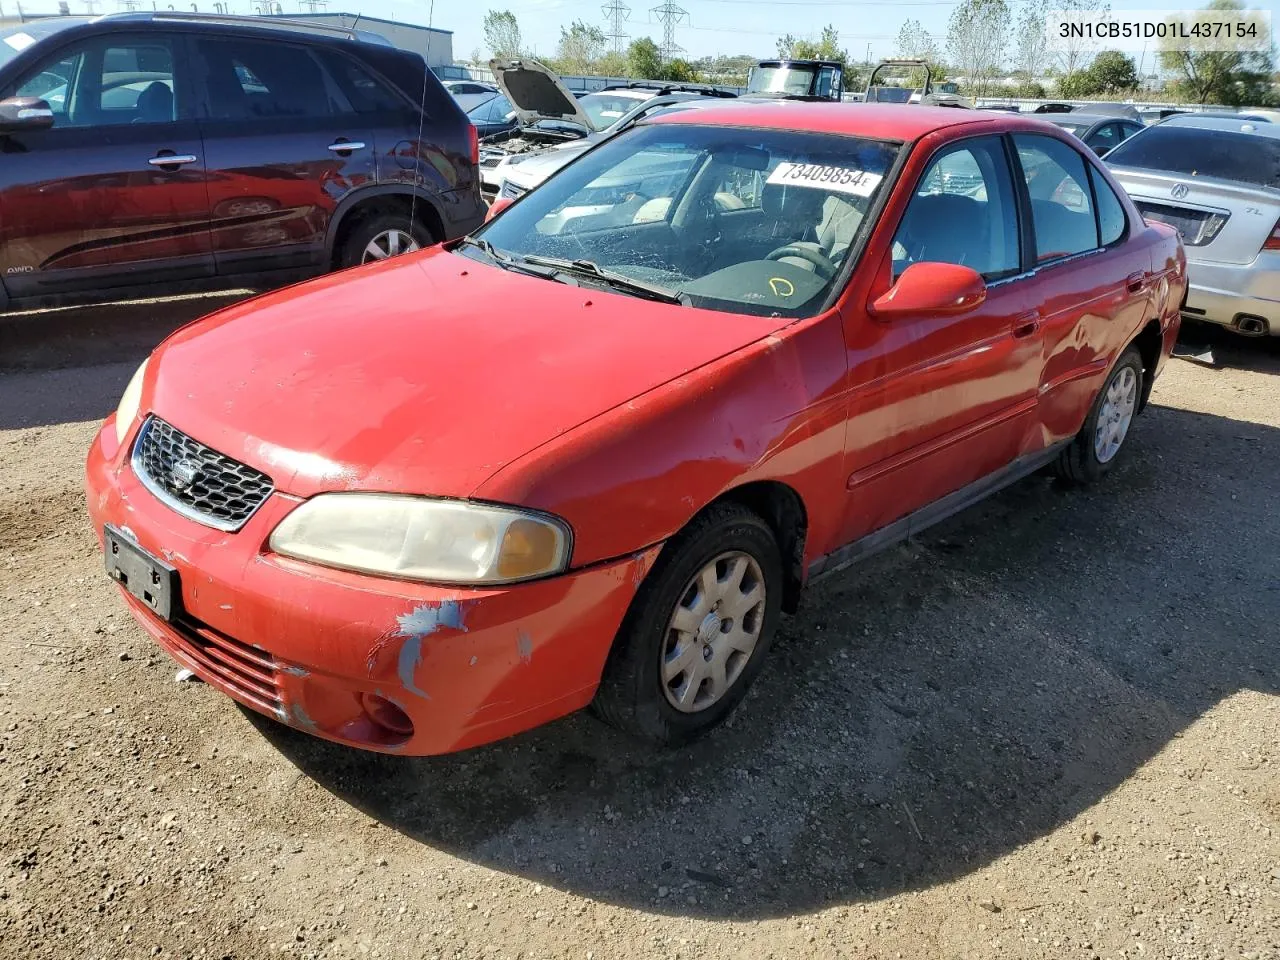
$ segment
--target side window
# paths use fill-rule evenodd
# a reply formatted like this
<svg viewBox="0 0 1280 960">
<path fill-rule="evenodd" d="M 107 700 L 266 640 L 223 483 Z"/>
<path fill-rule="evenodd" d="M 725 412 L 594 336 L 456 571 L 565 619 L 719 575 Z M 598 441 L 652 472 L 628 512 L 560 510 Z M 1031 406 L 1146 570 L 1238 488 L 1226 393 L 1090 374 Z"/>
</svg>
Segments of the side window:
<svg viewBox="0 0 1280 960">
<path fill-rule="evenodd" d="M 148 39 L 134 42 L 89 43 L 58 55 L 57 59 L 46 63 L 16 85 L 12 95 L 40 97 L 48 102 L 54 114 L 54 127 L 93 127 L 139 123 L 173 122 L 179 114 L 175 88 L 173 50 L 166 40 Z"/>
<path fill-rule="evenodd" d="M 1118 123 L 1107 123 L 1098 128 L 1089 138 L 1087 144 L 1097 153 L 1101 154 L 1118 144 L 1120 140 Z"/>
<path fill-rule="evenodd" d="M 215 119 L 271 119 L 327 117 L 351 112 L 350 106 L 333 79 L 305 47 L 248 40 L 202 39 L 198 41 L 206 73 L 205 83 L 211 116 Z"/>
<path fill-rule="evenodd" d="M 1092 166 L 1088 172 L 1093 185 L 1098 214 L 1099 241 L 1101 246 L 1108 246 L 1120 240 L 1126 233 L 1127 221 L 1122 204 L 1108 183 Z"/>
<path fill-rule="evenodd" d="M 1011 176 L 1001 140 L 995 137 L 986 137 L 960 142 L 933 159 L 919 182 L 896 233 L 893 246 L 895 280 L 908 265 L 919 262 L 944 262 L 969 266 L 989 281 L 1013 275 L 1020 271 L 1020 248 L 1016 205 Z"/>
<path fill-rule="evenodd" d="M 1071 147 L 1057 139 L 1038 135 L 1015 134 L 1014 139 L 1029 194 L 1036 242 L 1036 258 L 1039 263 L 1095 249 L 1098 245 L 1098 234 L 1083 157 Z"/>
<path fill-rule="evenodd" d="M 327 69 L 331 71 L 346 97 L 357 113 L 365 114 L 374 113 L 403 112 L 407 105 L 397 93 L 375 78 L 357 63 L 345 56 L 324 50 L 322 57 Z M 483 89 L 473 84 L 464 84 L 458 92 L 463 94 L 484 93 Z"/>
</svg>

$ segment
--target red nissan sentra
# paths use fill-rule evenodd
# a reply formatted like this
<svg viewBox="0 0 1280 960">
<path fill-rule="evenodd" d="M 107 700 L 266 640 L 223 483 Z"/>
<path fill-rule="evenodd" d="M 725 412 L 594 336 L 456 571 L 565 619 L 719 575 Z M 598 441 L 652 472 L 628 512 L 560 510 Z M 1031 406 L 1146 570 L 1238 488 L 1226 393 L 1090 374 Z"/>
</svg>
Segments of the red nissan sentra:
<svg viewBox="0 0 1280 960">
<path fill-rule="evenodd" d="M 223 310 L 170 336 L 138 371 L 94 443 L 87 463 L 88 505 L 111 573 L 138 622 L 180 663 L 246 706 L 319 736 L 361 748 L 409 754 L 444 753 L 505 737 L 591 704 L 613 724 L 661 743 L 683 742 L 722 721 L 763 666 L 780 612 L 794 610 L 803 585 L 911 534 L 1044 465 L 1077 483 L 1097 479 L 1116 463 L 1176 336 L 1186 270 L 1176 233 L 1144 220 L 1089 150 L 1055 127 L 1013 116 L 927 107 L 780 103 L 680 112 L 603 142 L 463 240 L 278 292 Z"/>
</svg>

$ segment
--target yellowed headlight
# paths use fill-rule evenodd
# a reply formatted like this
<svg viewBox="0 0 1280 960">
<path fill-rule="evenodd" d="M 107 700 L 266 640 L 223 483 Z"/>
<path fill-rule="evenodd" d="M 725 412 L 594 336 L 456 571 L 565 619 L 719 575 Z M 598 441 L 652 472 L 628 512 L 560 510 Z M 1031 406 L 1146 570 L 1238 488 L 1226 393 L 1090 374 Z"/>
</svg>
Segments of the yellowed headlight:
<svg viewBox="0 0 1280 960">
<path fill-rule="evenodd" d="M 114 428 L 118 443 L 123 443 L 139 411 L 142 388 L 148 361 L 144 361 L 135 372 L 125 389 L 117 408 Z"/>
</svg>

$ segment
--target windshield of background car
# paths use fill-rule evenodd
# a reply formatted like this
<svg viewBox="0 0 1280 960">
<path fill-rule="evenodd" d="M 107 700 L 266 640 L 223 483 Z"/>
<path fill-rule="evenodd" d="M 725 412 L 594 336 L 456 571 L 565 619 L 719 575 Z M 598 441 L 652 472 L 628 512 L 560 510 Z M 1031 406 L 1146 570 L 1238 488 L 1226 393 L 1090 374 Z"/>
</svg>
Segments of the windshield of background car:
<svg viewBox="0 0 1280 960">
<path fill-rule="evenodd" d="M 500 255 L 586 261 L 701 307 L 725 312 L 800 317 L 819 311 L 860 238 L 859 227 L 884 185 L 901 145 L 841 135 L 681 124 L 637 126 L 601 144 L 521 199 L 478 232 Z M 459 252 L 482 259 L 476 247 L 463 246 Z M 591 278 L 579 272 L 573 278 L 590 286 Z"/>
<path fill-rule="evenodd" d="M 1093 124 L 1073 121 L 1055 119 L 1048 122 L 1067 130 L 1078 137 L 1082 136 L 1090 127 Z"/>
<path fill-rule="evenodd" d="M 589 94 L 579 99 L 579 104 L 592 122 L 595 130 L 600 131 L 610 126 L 640 103 L 642 99 L 632 96 L 623 96 L 605 92 Z"/>
<path fill-rule="evenodd" d="M 810 93 L 815 73 L 813 69 L 786 67 L 757 67 L 751 72 L 748 89 L 751 93 L 765 92 L 795 95 L 806 95 Z"/>
<path fill-rule="evenodd" d="M 1192 177 L 1209 177 L 1280 189 L 1280 139 L 1237 132 L 1161 124 L 1150 128 L 1120 144 L 1106 155 L 1108 166 L 1128 166 Z"/>
</svg>

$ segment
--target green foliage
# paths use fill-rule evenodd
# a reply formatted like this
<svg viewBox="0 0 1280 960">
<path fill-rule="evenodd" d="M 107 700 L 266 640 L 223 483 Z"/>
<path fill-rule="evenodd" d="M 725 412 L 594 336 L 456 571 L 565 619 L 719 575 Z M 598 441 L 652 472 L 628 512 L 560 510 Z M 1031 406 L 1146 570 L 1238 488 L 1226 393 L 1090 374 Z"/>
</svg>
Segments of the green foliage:
<svg viewBox="0 0 1280 960">
<path fill-rule="evenodd" d="M 550 64 L 559 74 L 584 74 L 596 71 L 597 63 L 604 51 L 607 42 L 602 30 L 596 26 L 587 24 L 579 20 L 574 20 L 568 28 L 561 27 L 556 57 Z"/>
<path fill-rule="evenodd" d="M 661 79 L 663 67 L 658 46 L 651 38 L 645 37 L 633 41 L 628 48 L 627 57 L 629 68 L 627 72 L 629 76 L 645 79 Z"/>
<path fill-rule="evenodd" d="M 1175 77 L 1169 89 L 1175 97 L 1197 103 L 1211 103 L 1234 106 L 1245 105 L 1263 106 L 1275 102 L 1276 96 L 1271 83 L 1271 76 L 1275 68 L 1272 52 L 1171 50 L 1166 48 L 1159 51 L 1160 66 Z M 1245 7 L 1236 0 L 1214 0 L 1204 9 L 1218 11 L 1241 12 Z"/>
<path fill-rule="evenodd" d="M 699 75 L 696 69 L 688 61 L 678 58 L 674 58 L 662 68 L 660 79 L 675 82 L 683 82 L 690 83 L 699 81 Z"/>
<path fill-rule="evenodd" d="M 953 11 L 948 25 L 947 44 L 949 57 L 957 73 L 963 77 L 967 92 L 975 96 L 984 96 L 998 75 L 1003 62 L 1012 22 L 1012 13 L 1006 0 L 963 0 Z"/>
<path fill-rule="evenodd" d="M 820 38 L 816 41 L 798 38 L 791 34 L 779 38 L 776 45 L 778 58 L 832 60 L 844 65 L 848 63 L 849 53 L 839 45 L 839 34 L 833 24 L 828 24 L 821 32 Z"/>
<path fill-rule="evenodd" d="M 521 34 L 518 22 L 514 14 L 508 10 L 497 11 L 489 10 L 484 17 L 483 28 L 486 44 L 495 58 L 515 58 L 521 54 Z"/>
<path fill-rule="evenodd" d="M 1114 94 L 1134 90 L 1138 84 L 1137 70 L 1132 58 L 1119 51 L 1109 50 L 1098 54 L 1086 72 L 1091 79 L 1096 93 Z"/>
</svg>

